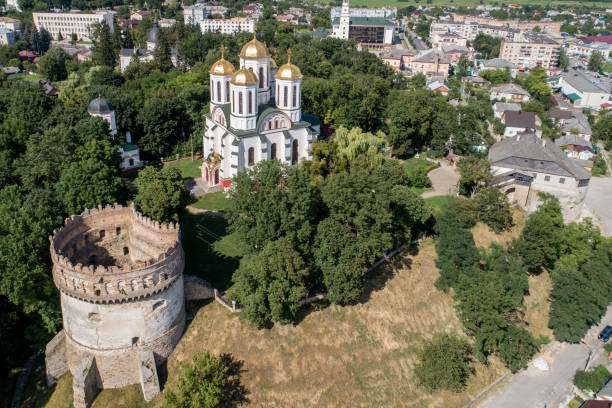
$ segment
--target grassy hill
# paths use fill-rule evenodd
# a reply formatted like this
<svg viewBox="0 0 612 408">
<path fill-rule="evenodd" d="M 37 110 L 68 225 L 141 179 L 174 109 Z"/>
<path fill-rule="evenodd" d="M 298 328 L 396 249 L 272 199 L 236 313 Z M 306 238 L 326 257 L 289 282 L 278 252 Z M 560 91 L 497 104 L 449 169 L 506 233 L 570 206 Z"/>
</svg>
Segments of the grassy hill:
<svg viewBox="0 0 612 408">
<path fill-rule="evenodd" d="M 304 311 L 297 325 L 277 325 L 269 329 L 256 329 L 215 302 L 189 305 L 188 310 L 192 317 L 185 334 L 167 364 L 168 377 L 166 386 L 173 386 L 179 362 L 189 360 L 196 350 L 207 349 L 215 353 L 229 353 L 244 363 L 242 380 L 249 392 L 248 398 L 253 406 L 280 407 L 324 406 L 345 407 L 403 406 L 424 407 L 462 407 L 491 383 L 508 371 L 495 359 L 487 366 L 478 363 L 464 393 L 440 392 L 432 395 L 417 386 L 413 371 L 417 353 L 423 342 L 439 332 L 461 332 L 461 326 L 456 316 L 451 295 L 437 290 L 433 285 L 438 275 L 434 262 L 436 256 L 433 242 L 429 240 L 420 245 L 406 250 L 368 280 L 365 293 L 360 304 L 347 307 L 331 306 L 321 302 Z M 163 399 L 160 395 L 150 403 L 143 402 L 139 386 L 135 385 L 123 389 L 105 390 L 97 397 L 93 407 L 163 407 Z M 527 300 L 526 315 L 532 332 L 537 336 L 547 330 L 547 283 L 538 277 L 539 281 L 530 280 L 535 289 Z M 71 406 L 71 376 L 65 375 L 53 390 L 28 407 L 62 408 Z M 524 224 L 525 214 L 516 210 L 515 219 L 517 225 L 512 231 L 498 236 L 481 223 L 474 228 L 478 245 L 483 246 L 494 240 L 505 243 L 516 236 Z"/>
</svg>

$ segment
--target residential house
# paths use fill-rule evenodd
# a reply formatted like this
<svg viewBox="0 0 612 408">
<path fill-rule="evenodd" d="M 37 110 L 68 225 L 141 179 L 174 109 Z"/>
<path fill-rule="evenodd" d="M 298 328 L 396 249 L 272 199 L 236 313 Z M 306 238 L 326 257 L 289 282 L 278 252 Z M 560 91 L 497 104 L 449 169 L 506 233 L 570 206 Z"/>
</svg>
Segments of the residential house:
<svg viewBox="0 0 612 408">
<path fill-rule="evenodd" d="M 153 60 L 153 52 L 149 50 L 145 49 L 137 48 L 131 48 L 127 49 L 121 49 L 119 53 L 119 62 L 121 73 L 126 72 L 125 71 L 132 61 L 133 56 L 136 55 L 136 56 L 140 62 L 149 62 Z"/>
<path fill-rule="evenodd" d="M 601 400 L 586 400 L 588 401 L 584 401 L 584 403 L 578 408 L 612 408 L 612 403 L 611 401 Z"/>
<path fill-rule="evenodd" d="M 501 58 L 492 58 L 494 59 L 487 60 L 482 63 L 481 68 L 483 70 L 492 70 L 501 69 L 503 70 L 508 69 L 510 72 L 512 78 L 515 78 L 518 72 L 518 67 L 513 63 L 505 59 Z"/>
<path fill-rule="evenodd" d="M 430 37 L 430 41 L 433 47 L 439 49 L 443 46 L 448 45 L 456 45 L 466 47 L 468 39 L 465 37 L 453 32 L 449 31 L 432 31 Z"/>
<path fill-rule="evenodd" d="M 6 28 L 0 28 L 0 45 L 13 45 L 16 41 L 15 37 L 15 33 L 13 30 Z"/>
<path fill-rule="evenodd" d="M 430 90 L 438 92 L 445 96 L 447 96 L 450 90 L 443 82 L 435 81 L 427 85 L 426 87 Z"/>
<path fill-rule="evenodd" d="M 606 385 L 597 393 L 597 398 L 598 400 L 607 401 L 612 401 L 612 380 L 608 381 Z"/>
<path fill-rule="evenodd" d="M 530 94 L 524 89 L 517 85 L 513 84 L 502 84 L 504 85 L 495 86 L 491 88 L 490 97 L 491 100 L 500 99 L 498 100 L 504 99 L 507 101 L 518 103 L 525 102 L 529 102 L 530 98 Z"/>
<path fill-rule="evenodd" d="M 509 111 L 519 111 L 522 109 L 521 104 L 517 103 L 496 102 L 493 107 L 494 113 L 494 117 L 498 118 L 501 120 L 504 112 Z"/>
<path fill-rule="evenodd" d="M 546 68 L 557 67 L 559 58 L 561 45 L 550 38 L 539 34 L 525 34 L 525 39 L 522 41 L 502 41 L 500 49 L 500 57 L 509 61 L 521 68 L 530 68 L 540 66 Z"/>
<path fill-rule="evenodd" d="M 411 62 L 409 67 L 413 74 L 422 73 L 428 76 L 435 74 L 441 74 L 445 79 L 448 75 L 450 70 L 450 61 L 445 54 L 437 50 L 431 50 L 423 51 L 414 57 Z"/>
<path fill-rule="evenodd" d="M 533 132 L 535 133 L 538 127 L 535 113 L 529 112 L 508 110 L 502 113 L 501 119 L 505 126 L 504 137 L 511 137 L 515 136 L 519 133 L 526 132 Z"/>
<path fill-rule="evenodd" d="M 470 61 L 472 58 L 472 53 L 467 47 L 459 45 L 445 45 L 441 47 L 442 52 L 450 59 L 451 64 L 456 65 L 459 61 L 462 55 L 466 55 Z"/>
<path fill-rule="evenodd" d="M 583 202 L 587 192 L 591 174 L 578 162 L 569 158 L 554 142 L 537 137 L 534 133 L 522 133 L 510 138 L 501 140 L 493 145 L 489 150 L 488 158 L 491 165 L 491 171 L 494 177 L 493 184 L 508 196 L 511 203 L 515 203 L 530 211 L 536 210 L 539 203 L 538 192 L 544 192 L 556 196 L 561 201 L 565 215 Z"/>
<path fill-rule="evenodd" d="M 130 15 L 130 19 L 134 20 L 141 21 L 151 16 L 151 14 L 149 11 L 145 10 L 141 10 L 134 12 Z"/>
<path fill-rule="evenodd" d="M 467 76 L 462 78 L 462 82 L 469 82 L 476 86 L 484 88 L 488 88 L 490 86 L 490 82 L 479 76 L 473 76 Z"/>
<path fill-rule="evenodd" d="M 592 160 L 596 154 L 590 142 L 586 140 L 578 135 L 569 133 L 555 140 L 555 144 L 570 158 L 582 160 Z"/>
<path fill-rule="evenodd" d="M 575 134 L 589 142 L 591 141 L 592 131 L 587 117 L 583 113 L 566 110 L 552 110 L 547 113 L 548 117 L 552 119 L 555 124 L 561 127 L 563 134 Z"/>
<path fill-rule="evenodd" d="M 381 59 L 395 70 L 399 71 L 403 70 L 407 68 L 414 57 L 414 53 L 412 51 L 404 49 L 393 49 L 389 51 L 385 51 L 380 54 Z"/>
</svg>

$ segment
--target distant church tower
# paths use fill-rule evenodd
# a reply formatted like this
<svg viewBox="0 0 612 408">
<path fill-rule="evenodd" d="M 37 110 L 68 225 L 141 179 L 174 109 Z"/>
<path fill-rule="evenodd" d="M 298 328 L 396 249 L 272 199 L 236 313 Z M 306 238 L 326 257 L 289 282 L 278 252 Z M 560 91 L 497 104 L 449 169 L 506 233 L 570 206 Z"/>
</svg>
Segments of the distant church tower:
<svg viewBox="0 0 612 408">
<path fill-rule="evenodd" d="M 349 39 L 350 19 L 349 0 L 343 0 L 342 5 L 339 28 L 339 38 L 347 40 Z"/>
<path fill-rule="evenodd" d="M 109 123 L 110 131 L 111 135 L 115 136 L 117 133 L 116 121 L 114 108 L 113 108 L 112 104 L 99 93 L 98 97 L 91 101 L 88 107 L 88 113 L 92 116 L 100 117 L 105 120 Z"/>
</svg>

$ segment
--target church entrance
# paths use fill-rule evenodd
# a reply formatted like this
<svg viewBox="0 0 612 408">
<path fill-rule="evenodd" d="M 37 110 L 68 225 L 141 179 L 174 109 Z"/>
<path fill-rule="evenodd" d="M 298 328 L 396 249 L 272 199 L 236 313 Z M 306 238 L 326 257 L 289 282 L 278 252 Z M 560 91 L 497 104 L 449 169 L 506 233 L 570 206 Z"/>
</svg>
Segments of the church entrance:
<svg viewBox="0 0 612 408">
<path fill-rule="evenodd" d="M 215 169 L 214 174 L 214 183 L 215 185 L 219 184 L 219 169 L 217 169 L 219 168 Z"/>
</svg>

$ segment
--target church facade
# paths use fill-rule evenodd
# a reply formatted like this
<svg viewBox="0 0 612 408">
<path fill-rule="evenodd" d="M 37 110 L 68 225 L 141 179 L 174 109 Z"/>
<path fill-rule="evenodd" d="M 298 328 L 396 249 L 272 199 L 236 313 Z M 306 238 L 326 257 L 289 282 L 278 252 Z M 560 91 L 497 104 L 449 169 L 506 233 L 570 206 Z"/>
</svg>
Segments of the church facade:
<svg viewBox="0 0 612 408">
<path fill-rule="evenodd" d="M 320 122 L 313 115 L 302 114 L 301 99 L 302 75 L 300 69 L 290 62 L 290 50 L 287 63 L 278 68 L 270 56 L 266 45 L 254 38 L 243 46 L 240 55 L 240 69 L 236 70 L 233 65 L 223 57 L 210 68 L 210 113 L 205 115 L 206 125 L 203 140 L 204 159 L 202 167 L 202 175 L 207 187 L 229 188 L 233 177 L 240 171 L 250 168 L 262 160 L 275 159 L 288 164 L 294 164 L 303 159 L 310 159 L 310 146 L 319 138 Z"/>
</svg>

